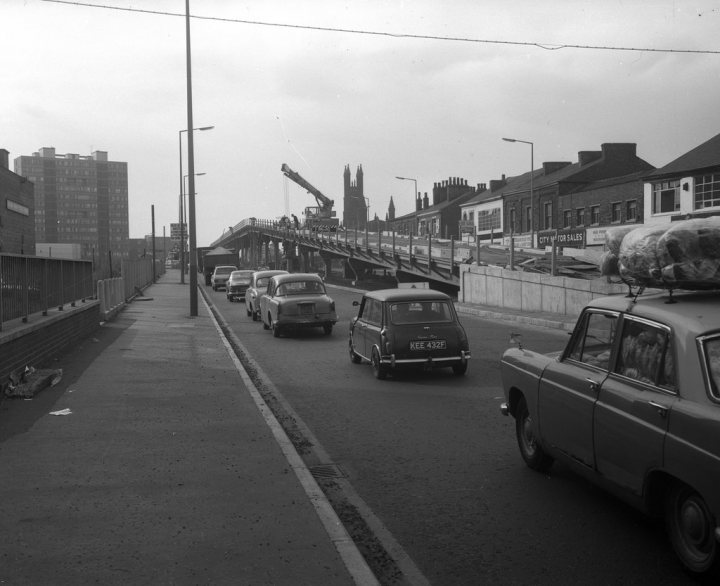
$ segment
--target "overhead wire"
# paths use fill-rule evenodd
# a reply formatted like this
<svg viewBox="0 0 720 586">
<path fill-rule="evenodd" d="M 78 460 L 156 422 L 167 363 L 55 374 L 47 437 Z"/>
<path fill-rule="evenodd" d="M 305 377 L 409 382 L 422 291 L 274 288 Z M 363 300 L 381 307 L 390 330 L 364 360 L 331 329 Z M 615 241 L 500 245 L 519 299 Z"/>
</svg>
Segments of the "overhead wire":
<svg viewBox="0 0 720 586">
<path fill-rule="evenodd" d="M 709 55 L 720 54 L 720 50 L 656 48 L 645 47 L 614 46 L 546 43 L 530 41 L 514 41 L 504 40 L 417 34 L 317 26 L 262 21 L 212 16 L 190 15 L 193 19 L 200 20 L 235 23 L 258 26 L 295 29 L 361 35 L 378 36 L 394 38 L 489 44 L 533 47 L 545 50 L 571 49 L 613 51 L 666 53 L 685 54 L 705 54 Z M 77 6 L 165 16 L 186 17 L 184 13 L 126 7 L 113 6 L 74 0 L 40 0 L 44 2 Z"/>
</svg>

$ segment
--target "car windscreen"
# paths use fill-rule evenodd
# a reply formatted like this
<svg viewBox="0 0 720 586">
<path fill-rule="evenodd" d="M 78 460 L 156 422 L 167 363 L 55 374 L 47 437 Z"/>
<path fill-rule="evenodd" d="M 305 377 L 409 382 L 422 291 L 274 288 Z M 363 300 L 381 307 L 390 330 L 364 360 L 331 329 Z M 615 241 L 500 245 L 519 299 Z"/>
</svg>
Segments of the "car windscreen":
<svg viewBox="0 0 720 586">
<path fill-rule="evenodd" d="M 449 322 L 453 321 L 453 314 L 448 301 L 438 300 L 436 301 L 412 301 L 392 303 L 390 306 L 391 319 L 392 323 L 397 325 L 421 323 L 434 323 Z"/>
</svg>

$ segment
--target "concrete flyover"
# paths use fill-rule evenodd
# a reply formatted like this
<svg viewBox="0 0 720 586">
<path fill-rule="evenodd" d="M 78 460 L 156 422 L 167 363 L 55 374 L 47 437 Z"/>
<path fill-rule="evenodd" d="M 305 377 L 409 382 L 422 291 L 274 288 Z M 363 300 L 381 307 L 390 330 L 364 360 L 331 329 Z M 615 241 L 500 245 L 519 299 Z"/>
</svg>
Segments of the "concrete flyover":
<svg viewBox="0 0 720 586">
<path fill-rule="evenodd" d="M 399 282 L 431 282 L 432 287 L 457 296 L 460 286 L 460 273 L 459 266 L 471 258 L 475 245 L 428 236 L 403 235 L 392 232 L 373 233 L 368 231 L 346 230 L 340 229 L 333 232 L 320 232 L 297 228 L 274 221 L 249 218 L 238 223 L 213 242 L 209 248 L 223 247 L 238 252 L 240 259 L 250 266 L 290 267 L 292 271 L 315 271 L 319 265 L 328 275 L 333 266 L 342 265 L 345 276 L 359 282 L 369 273 L 376 270 L 387 271 L 395 275 Z"/>
</svg>

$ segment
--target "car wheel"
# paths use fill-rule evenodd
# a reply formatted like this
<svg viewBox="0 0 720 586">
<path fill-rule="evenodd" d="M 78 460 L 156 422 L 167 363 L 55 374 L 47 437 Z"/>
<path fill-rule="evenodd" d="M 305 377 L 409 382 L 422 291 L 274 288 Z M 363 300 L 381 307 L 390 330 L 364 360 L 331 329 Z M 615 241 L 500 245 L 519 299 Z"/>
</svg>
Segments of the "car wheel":
<svg viewBox="0 0 720 586">
<path fill-rule="evenodd" d="M 228 301 L 232 303 L 234 301 L 232 297 L 230 296 L 227 297 Z"/>
<path fill-rule="evenodd" d="M 260 315 L 258 311 L 253 310 L 252 313 L 252 317 L 253 321 L 259 321 L 260 319 Z"/>
<path fill-rule="evenodd" d="M 547 471 L 553 463 L 553 459 L 547 455 L 537 442 L 533 428 L 534 424 L 531 416 L 529 412 L 525 398 L 521 397 L 518 403 L 515 414 L 516 430 L 516 436 L 521 455 L 529 468 L 541 472 Z"/>
<path fill-rule="evenodd" d="M 254 314 L 251 310 L 251 306 L 247 304 L 246 305 L 246 313 L 248 317 L 253 316 L 253 321 L 255 321 L 254 318 Z"/>
<path fill-rule="evenodd" d="M 675 482 L 668 489 L 665 496 L 665 518 L 666 530 L 674 550 L 680 560 L 690 573 L 699 575 L 712 573 L 716 577 L 720 572 L 720 559 L 718 559 L 718 544 L 715 538 L 713 517 L 704 499 L 693 489 L 689 486 L 679 482 Z"/>
<path fill-rule="evenodd" d="M 467 371 L 468 364 L 469 363 L 466 362 L 458 364 L 452 366 L 452 368 L 454 375 L 459 376 L 460 376 L 464 375 Z"/>
<path fill-rule="evenodd" d="M 332 334 L 333 326 L 332 324 L 324 324 L 323 326 L 323 330 L 325 335 L 330 335 Z"/>
<path fill-rule="evenodd" d="M 387 370 L 386 366 L 381 363 L 380 358 L 379 352 L 377 348 L 373 348 L 371 358 L 371 364 L 373 372 L 376 379 L 381 380 L 385 379 L 387 375 Z"/>
<path fill-rule="evenodd" d="M 273 335 L 273 337 L 277 338 L 280 337 L 280 326 L 275 322 L 271 322 L 271 327 Z"/>
<path fill-rule="evenodd" d="M 355 352 L 353 347 L 352 340 L 349 340 L 349 353 L 350 359 L 352 363 L 357 364 L 361 363 L 362 360 L 360 356 Z"/>
<path fill-rule="evenodd" d="M 262 320 L 263 324 L 263 329 L 266 330 L 270 329 L 270 324 L 266 323 L 264 319 Z"/>
</svg>

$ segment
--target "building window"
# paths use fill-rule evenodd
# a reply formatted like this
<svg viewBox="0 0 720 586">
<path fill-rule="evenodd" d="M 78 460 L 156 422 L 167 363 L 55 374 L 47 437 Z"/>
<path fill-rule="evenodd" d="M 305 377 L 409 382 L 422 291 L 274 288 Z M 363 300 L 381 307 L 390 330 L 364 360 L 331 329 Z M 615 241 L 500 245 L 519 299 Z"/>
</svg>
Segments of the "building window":
<svg viewBox="0 0 720 586">
<path fill-rule="evenodd" d="M 576 211 L 576 227 L 583 227 L 585 224 L 585 208 L 577 208 Z"/>
<path fill-rule="evenodd" d="M 620 223 L 622 220 L 622 216 L 621 211 L 622 207 L 620 202 L 613 202 L 611 205 L 611 223 Z"/>
<path fill-rule="evenodd" d="M 510 233 L 513 234 L 517 231 L 517 217 L 516 210 L 515 208 L 511 208 L 510 213 Z"/>
<path fill-rule="evenodd" d="M 695 177 L 695 209 L 700 209 L 714 207 L 720 207 L 720 173 L 716 173 Z"/>
<path fill-rule="evenodd" d="M 553 227 L 552 216 L 552 202 L 545 202 L 543 205 L 543 229 L 550 229 Z"/>
<path fill-rule="evenodd" d="M 600 224 L 600 206 L 598 205 L 594 205 L 596 206 L 591 206 L 591 222 L 590 220 L 591 225 L 592 225 L 596 226 Z"/>
<path fill-rule="evenodd" d="M 500 208 L 494 208 L 490 210 L 478 210 L 477 226 L 478 230 L 482 231 L 493 230 L 500 230 Z"/>
<path fill-rule="evenodd" d="M 563 213 L 563 227 L 566 228 L 571 228 L 571 217 L 572 213 L 571 210 L 564 210 Z"/>
<path fill-rule="evenodd" d="M 631 200 L 626 202 L 626 222 L 635 222 L 638 220 L 637 211 L 637 200 Z"/>
<path fill-rule="evenodd" d="M 672 180 L 653 184 L 652 211 L 653 214 L 675 212 L 680 210 L 680 180 Z"/>
</svg>

